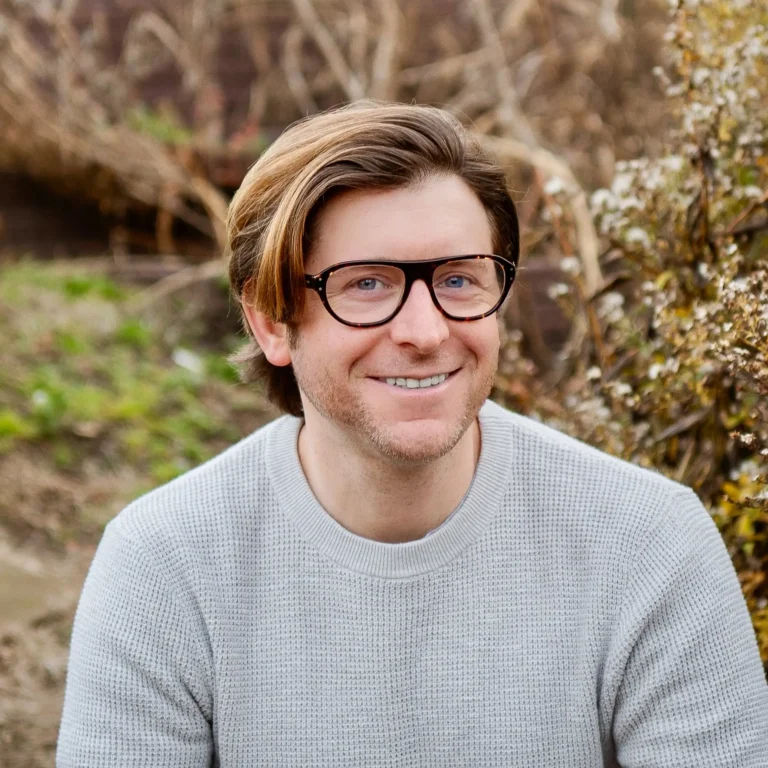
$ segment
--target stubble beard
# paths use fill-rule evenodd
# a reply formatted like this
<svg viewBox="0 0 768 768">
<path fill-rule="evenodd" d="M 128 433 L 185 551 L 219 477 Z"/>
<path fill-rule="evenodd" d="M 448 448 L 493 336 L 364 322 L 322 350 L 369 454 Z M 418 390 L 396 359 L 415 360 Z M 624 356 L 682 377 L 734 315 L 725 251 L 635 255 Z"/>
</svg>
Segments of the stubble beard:
<svg viewBox="0 0 768 768">
<path fill-rule="evenodd" d="M 301 393 L 320 415 L 342 430 L 355 443 L 364 451 L 371 451 L 390 462 L 404 468 L 419 467 L 443 457 L 456 446 L 475 420 L 481 407 L 492 391 L 498 355 L 475 388 L 470 389 L 465 402 L 456 406 L 461 410 L 461 415 L 450 432 L 437 442 L 410 444 L 380 422 L 359 394 L 348 388 L 341 388 L 334 383 L 324 370 L 305 377 L 301 363 L 301 353 L 296 348 L 294 358 L 294 374 Z"/>
</svg>

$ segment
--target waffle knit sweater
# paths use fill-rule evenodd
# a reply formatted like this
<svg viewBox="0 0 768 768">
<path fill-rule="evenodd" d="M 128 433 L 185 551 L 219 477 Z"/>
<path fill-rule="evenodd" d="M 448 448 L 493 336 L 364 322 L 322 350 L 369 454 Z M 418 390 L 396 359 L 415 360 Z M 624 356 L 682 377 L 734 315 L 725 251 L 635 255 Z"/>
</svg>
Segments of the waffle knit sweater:
<svg viewBox="0 0 768 768">
<path fill-rule="evenodd" d="M 653 472 L 609 456 L 549 428 L 487 402 L 480 413 L 482 448 L 474 479 L 462 505 L 443 525 L 421 540 L 390 545 L 352 535 L 318 505 L 302 472 L 297 453 L 298 418 L 281 417 L 209 462 L 133 503 L 108 526 L 87 578 L 76 617 L 57 757 L 58 768 L 177 768 L 274 766 L 595 768 L 600 765 L 633 768 L 766 768 L 768 764 L 768 691 L 753 630 L 732 564 L 715 524 L 692 491 Z"/>
</svg>

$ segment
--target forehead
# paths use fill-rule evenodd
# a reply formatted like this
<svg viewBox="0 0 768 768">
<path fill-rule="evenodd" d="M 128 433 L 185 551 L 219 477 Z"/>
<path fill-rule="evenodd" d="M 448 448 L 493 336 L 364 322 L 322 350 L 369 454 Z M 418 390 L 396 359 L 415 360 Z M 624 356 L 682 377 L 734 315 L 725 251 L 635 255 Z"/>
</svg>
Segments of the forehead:
<svg viewBox="0 0 768 768">
<path fill-rule="evenodd" d="M 485 209 L 477 196 L 460 178 L 453 176 L 433 177 L 418 185 L 391 190 L 358 190 L 345 192 L 332 199 L 318 216 L 314 242 L 305 267 L 315 273 L 337 262 L 370 259 L 416 260 L 453 255 L 491 253 L 493 248 L 491 226 Z"/>
</svg>

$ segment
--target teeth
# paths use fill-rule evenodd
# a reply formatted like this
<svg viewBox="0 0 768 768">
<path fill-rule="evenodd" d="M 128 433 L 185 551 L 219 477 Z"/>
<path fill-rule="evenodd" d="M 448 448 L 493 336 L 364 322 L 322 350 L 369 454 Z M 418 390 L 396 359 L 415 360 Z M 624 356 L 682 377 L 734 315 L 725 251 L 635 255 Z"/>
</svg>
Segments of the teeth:
<svg viewBox="0 0 768 768">
<path fill-rule="evenodd" d="M 388 384 L 401 387 L 414 389 L 419 388 L 425 388 L 443 383 L 449 375 L 444 373 L 422 379 L 404 378 L 399 378 L 389 377 L 385 379 Z"/>
</svg>

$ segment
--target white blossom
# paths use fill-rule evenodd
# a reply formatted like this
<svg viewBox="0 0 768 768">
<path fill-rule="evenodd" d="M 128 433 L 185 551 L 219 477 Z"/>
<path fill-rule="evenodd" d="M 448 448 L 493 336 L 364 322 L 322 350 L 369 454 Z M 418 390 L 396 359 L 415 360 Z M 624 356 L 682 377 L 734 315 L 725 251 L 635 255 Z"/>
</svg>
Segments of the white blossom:
<svg viewBox="0 0 768 768">
<path fill-rule="evenodd" d="M 564 283 L 556 283 L 551 285 L 547 289 L 547 293 L 549 297 L 554 300 L 561 296 L 566 295 L 571 291 L 568 285 Z"/>
<path fill-rule="evenodd" d="M 600 379 L 602 375 L 602 372 L 600 368 L 596 366 L 591 366 L 586 372 L 586 378 L 591 381 Z"/>
<path fill-rule="evenodd" d="M 595 191 L 591 196 L 590 203 L 593 210 L 597 210 L 605 208 L 617 208 L 617 199 L 611 190 L 602 188 Z"/>
<path fill-rule="evenodd" d="M 647 232 L 640 227 L 632 227 L 626 232 L 625 237 L 626 241 L 630 244 L 638 244 L 647 249 L 651 247 L 651 241 Z"/>
<path fill-rule="evenodd" d="M 47 406 L 50 401 L 50 397 L 48 393 L 40 389 L 36 389 L 32 394 L 31 398 L 33 403 L 35 407 L 41 408 Z"/>
<path fill-rule="evenodd" d="M 563 272 L 572 275 L 578 275 L 581 271 L 581 262 L 577 257 L 572 256 L 561 259 L 560 266 Z"/>
<path fill-rule="evenodd" d="M 195 353 L 189 350 L 182 348 L 176 348 L 172 354 L 172 358 L 175 363 L 181 367 L 197 375 L 201 375 L 204 370 L 203 360 Z"/>
<path fill-rule="evenodd" d="M 565 191 L 565 186 L 563 181 L 559 177 L 553 176 L 545 182 L 543 189 L 546 195 L 555 196 Z"/>
</svg>

